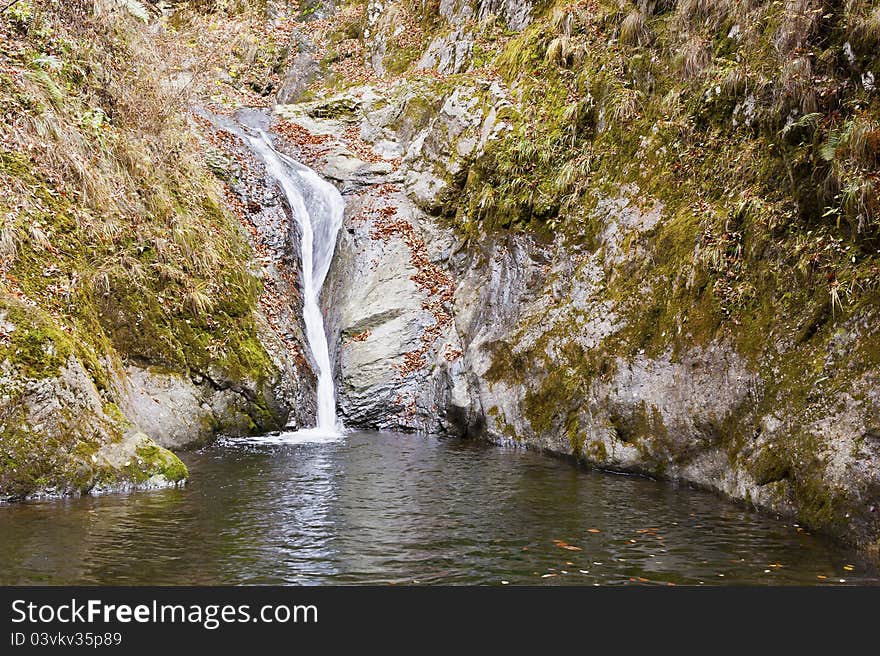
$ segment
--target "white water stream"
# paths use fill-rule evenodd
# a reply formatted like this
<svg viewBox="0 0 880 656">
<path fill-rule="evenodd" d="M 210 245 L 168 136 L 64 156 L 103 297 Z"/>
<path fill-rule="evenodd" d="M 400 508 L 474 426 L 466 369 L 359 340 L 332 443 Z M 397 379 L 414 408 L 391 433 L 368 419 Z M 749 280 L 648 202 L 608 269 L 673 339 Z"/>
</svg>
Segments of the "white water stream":
<svg viewBox="0 0 880 656">
<path fill-rule="evenodd" d="M 324 180 L 311 169 L 275 150 L 269 137 L 263 130 L 250 128 L 244 134 L 253 152 L 265 163 L 268 172 L 278 183 L 286 197 L 293 215 L 301 230 L 302 285 L 304 298 L 303 315 L 307 340 L 317 367 L 317 414 L 315 427 L 282 436 L 286 439 L 332 437 L 340 434 L 342 426 L 336 414 L 336 402 L 331 363 L 323 316 L 319 304 L 320 294 L 332 261 L 338 232 L 343 221 L 344 201 L 336 187 Z"/>
</svg>

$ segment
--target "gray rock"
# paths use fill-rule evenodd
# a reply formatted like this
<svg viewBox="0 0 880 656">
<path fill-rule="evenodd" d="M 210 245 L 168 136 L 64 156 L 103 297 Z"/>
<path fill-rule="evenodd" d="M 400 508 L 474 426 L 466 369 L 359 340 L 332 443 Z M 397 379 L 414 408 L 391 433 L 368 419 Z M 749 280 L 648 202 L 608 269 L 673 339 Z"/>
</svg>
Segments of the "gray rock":
<svg viewBox="0 0 880 656">
<path fill-rule="evenodd" d="M 455 181 L 506 126 L 495 118 L 508 99 L 502 87 L 492 83 L 450 90 L 443 98 L 428 98 L 434 113 L 415 124 L 406 120 L 413 92 L 404 81 L 392 87 L 382 101 L 379 93 L 358 90 L 362 102 L 356 115 L 362 140 L 382 145 L 382 152 L 405 153 L 395 174 L 365 176 L 351 163 L 326 161 L 322 168 L 347 191 L 348 211 L 325 296 L 328 328 L 339 349 L 336 365 L 340 403 L 345 420 L 354 427 L 410 429 L 480 437 L 499 443 L 573 455 L 600 467 L 685 481 L 804 521 L 863 545 L 876 541 L 880 526 L 863 500 L 880 496 L 880 432 L 877 428 L 880 386 L 875 378 L 852 382 L 855 392 L 840 398 L 836 406 L 818 405 L 807 413 L 781 396 L 772 413 L 766 413 L 768 381 L 724 339 L 658 354 L 637 353 L 625 358 L 606 347 L 606 341 L 627 327 L 627 318 L 607 292 L 610 276 L 620 275 L 633 263 L 652 256 L 650 236 L 665 219 L 664 207 L 630 186 L 599 200 L 593 212 L 605 223 L 596 250 L 585 250 L 560 239 L 539 243 L 527 234 L 487 236 L 464 244 L 431 214 L 446 206 L 456 210 Z M 413 281 L 415 250 L 455 287 L 447 310 L 452 321 L 435 330 L 429 295 Z M 839 332 L 830 343 L 826 369 L 851 352 L 859 329 L 852 327 Z M 596 359 L 596 371 L 581 375 L 570 362 L 572 352 Z M 405 367 L 407 356 L 422 353 L 421 366 Z M 339 137 L 340 131 L 324 124 L 316 127 Z M 390 220 L 398 225 L 389 235 L 382 231 Z M 640 293 L 653 294 L 649 279 Z"/>
<path fill-rule="evenodd" d="M 3 466 L 0 470 L 0 499 L 53 497 L 62 495 L 174 486 L 183 483 L 180 478 L 167 478 L 165 472 L 178 461 L 174 455 L 158 446 L 147 436 L 133 430 L 114 404 L 99 392 L 87 369 L 72 355 L 56 375 L 33 379 L 20 370 L 13 368 L 7 359 L 0 363 L 0 452 L 3 456 Z M 144 460 L 142 453 L 149 453 L 151 458 Z M 114 390 L 107 390 L 103 394 L 112 395 Z"/>
</svg>

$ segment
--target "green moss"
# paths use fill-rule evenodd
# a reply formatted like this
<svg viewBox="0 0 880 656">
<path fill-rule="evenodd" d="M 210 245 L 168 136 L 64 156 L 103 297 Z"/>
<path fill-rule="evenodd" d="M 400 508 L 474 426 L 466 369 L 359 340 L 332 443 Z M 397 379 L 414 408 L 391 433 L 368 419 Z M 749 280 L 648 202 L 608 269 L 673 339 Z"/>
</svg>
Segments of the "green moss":
<svg viewBox="0 0 880 656">
<path fill-rule="evenodd" d="M 11 176 L 22 176 L 30 171 L 30 163 L 24 154 L 4 150 L 0 150 L 0 172 L 4 173 Z"/>
<path fill-rule="evenodd" d="M 69 338 L 56 327 L 49 318 L 36 309 L 27 307 L 11 299 L 0 297 L 0 316 L 5 315 L 5 321 L 14 325 L 7 344 L 0 343 L 0 361 L 7 360 L 19 375 L 25 378 L 40 379 L 57 375 L 74 350 Z"/>
<path fill-rule="evenodd" d="M 878 208 L 872 199 L 864 202 L 861 229 L 847 225 L 835 198 L 818 198 L 816 180 L 829 180 L 828 161 L 854 180 L 877 164 L 876 157 L 842 145 L 857 125 L 876 127 L 880 103 L 853 87 L 845 120 L 824 107 L 827 121 L 806 120 L 781 130 L 770 81 L 785 67 L 773 40 L 774 30 L 784 28 L 784 12 L 769 4 L 751 18 L 775 27 L 748 33 L 746 47 L 727 37 L 727 22 L 698 24 L 690 16 L 676 16 L 714 45 L 709 68 L 693 81 L 680 73 L 680 34 L 663 14 L 649 19 L 656 40 L 637 54 L 612 39 L 620 19 L 613 10 L 573 14 L 568 49 L 579 49 L 582 64 L 570 70 L 544 58 L 549 43 L 558 36 L 554 13 L 536 14 L 530 28 L 506 43 L 494 64 L 511 86 L 516 101 L 502 116 L 513 128 L 484 152 L 452 186 L 444 212 L 466 237 L 505 229 L 562 232 L 570 242 L 593 245 L 606 217 L 592 214 L 598 201 L 633 183 L 639 195 L 661 200 L 666 205 L 660 226 L 645 236 L 624 235 L 624 253 L 642 247 L 648 255 L 610 278 L 608 292 L 627 325 L 605 348 L 628 355 L 644 351 L 649 356 L 728 338 L 756 365 L 764 357 L 770 333 L 789 332 L 781 316 L 826 315 L 836 302 L 839 315 L 858 307 L 861 295 L 876 291 Z M 735 111 L 750 91 L 756 95 L 758 117 L 750 128 Z M 832 23 L 853 19 L 846 10 L 825 17 Z M 825 76 L 846 78 L 847 72 L 829 67 Z M 850 299 L 835 302 L 843 288 Z M 764 96 L 754 90 L 763 83 Z"/>
<path fill-rule="evenodd" d="M 793 460 L 794 465 L 789 473 L 794 495 L 798 500 L 798 515 L 806 525 L 840 535 L 848 523 L 846 515 L 856 506 L 846 490 L 839 488 L 827 480 L 825 474 L 827 462 L 813 436 L 802 435 L 789 447 L 798 460 Z"/>
<path fill-rule="evenodd" d="M 528 359 L 525 355 L 515 353 L 509 344 L 502 342 L 498 342 L 491 344 L 486 344 L 481 348 L 493 350 L 491 365 L 484 375 L 485 379 L 491 383 L 495 383 L 503 380 L 518 383 L 522 382 L 527 369 Z"/>
<path fill-rule="evenodd" d="M 750 469 L 757 485 L 761 486 L 780 481 L 788 478 L 791 472 L 791 466 L 789 460 L 778 452 L 779 447 L 773 448 L 770 446 L 763 448 L 751 463 Z"/>
<path fill-rule="evenodd" d="M 618 406 L 612 409 L 610 418 L 618 439 L 623 442 L 635 446 L 649 470 L 662 475 L 671 462 L 683 462 L 688 455 L 673 441 L 664 423 L 658 408 L 642 401 L 629 407 Z"/>
<path fill-rule="evenodd" d="M 19 390 L 6 405 L 0 419 L 0 497 L 22 498 L 34 493 L 49 490 L 59 493 L 75 493 L 86 492 L 102 477 L 105 466 L 96 455 L 103 444 L 99 428 L 117 438 L 120 434 L 118 427 L 88 413 L 75 415 L 62 409 L 60 417 L 43 418 L 43 422 L 59 421 L 59 429 L 46 430 L 46 426 L 33 426 L 29 420 L 27 409 L 29 405 L 26 390 Z"/>
<path fill-rule="evenodd" d="M 184 481 L 189 475 L 187 467 L 178 457 L 168 450 L 151 443 L 145 443 L 136 448 L 137 460 L 137 467 L 133 463 L 128 466 L 129 472 L 135 481 L 141 482 L 157 474 L 164 476 L 167 480 L 176 483 Z"/>
<path fill-rule="evenodd" d="M 387 54 L 383 62 L 389 74 L 396 75 L 401 74 L 408 70 L 410 66 L 420 58 L 421 52 L 421 47 L 402 47 L 394 48 Z"/>
<path fill-rule="evenodd" d="M 565 433 L 570 445 L 572 454 L 576 457 L 581 455 L 583 450 L 586 437 L 584 433 L 581 431 L 579 419 L 576 413 L 570 413 L 566 419 L 565 428 Z"/>
<path fill-rule="evenodd" d="M 121 429 L 126 429 L 130 427 L 131 423 L 128 419 L 122 412 L 117 404 L 112 402 L 105 402 L 102 407 L 103 412 Z"/>
<path fill-rule="evenodd" d="M 344 97 L 342 98 L 332 99 L 324 102 L 320 102 L 309 108 L 308 115 L 314 118 L 327 119 L 333 119 L 354 120 L 358 105 L 354 100 Z"/>
<path fill-rule="evenodd" d="M 408 141 L 427 126 L 441 108 L 445 95 L 444 85 L 437 80 L 421 81 L 416 80 L 412 84 L 413 93 L 405 102 L 402 110 L 396 119 L 388 126 L 402 137 L 402 141 Z"/>
<path fill-rule="evenodd" d="M 583 455 L 590 461 L 597 464 L 608 463 L 608 453 L 605 444 L 600 440 L 593 440 L 587 444 Z"/>
<path fill-rule="evenodd" d="M 536 432 L 542 433 L 550 431 L 553 427 L 559 427 L 561 420 L 565 418 L 568 407 L 572 402 L 571 389 L 563 373 L 558 370 L 551 370 L 536 391 L 530 388 L 526 393 L 523 405 L 524 415 Z"/>
</svg>

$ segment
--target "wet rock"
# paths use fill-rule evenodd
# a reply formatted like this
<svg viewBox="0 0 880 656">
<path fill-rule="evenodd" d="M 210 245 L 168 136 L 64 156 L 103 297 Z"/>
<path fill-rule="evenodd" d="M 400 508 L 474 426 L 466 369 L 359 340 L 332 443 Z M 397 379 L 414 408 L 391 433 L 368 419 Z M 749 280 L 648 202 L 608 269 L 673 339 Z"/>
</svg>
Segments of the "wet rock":
<svg viewBox="0 0 880 656">
<path fill-rule="evenodd" d="M 76 357 L 70 357 L 55 375 L 29 379 L 7 361 L 0 363 L 0 451 L 3 455 L 3 466 L 0 470 L 0 499 L 16 499 L 173 486 L 182 483 L 186 476 L 186 469 L 172 453 L 157 445 L 150 437 L 135 430 L 113 402 L 106 398 L 114 390 L 99 392 L 88 371 Z"/>
</svg>

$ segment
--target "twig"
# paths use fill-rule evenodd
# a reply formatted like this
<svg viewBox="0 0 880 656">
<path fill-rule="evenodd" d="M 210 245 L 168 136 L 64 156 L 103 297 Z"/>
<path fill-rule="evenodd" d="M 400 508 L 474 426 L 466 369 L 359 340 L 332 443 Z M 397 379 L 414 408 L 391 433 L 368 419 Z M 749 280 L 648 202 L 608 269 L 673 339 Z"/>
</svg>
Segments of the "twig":
<svg viewBox="0 0 880 656">
<path fill-rule="evenodd" d="M 13 1 L 9 2 L 4 6 L 0 10 L 0 14 L 4 13 L 6 11 L 19 2 L 21 0 L 11 0 Z"/>
</svg>

